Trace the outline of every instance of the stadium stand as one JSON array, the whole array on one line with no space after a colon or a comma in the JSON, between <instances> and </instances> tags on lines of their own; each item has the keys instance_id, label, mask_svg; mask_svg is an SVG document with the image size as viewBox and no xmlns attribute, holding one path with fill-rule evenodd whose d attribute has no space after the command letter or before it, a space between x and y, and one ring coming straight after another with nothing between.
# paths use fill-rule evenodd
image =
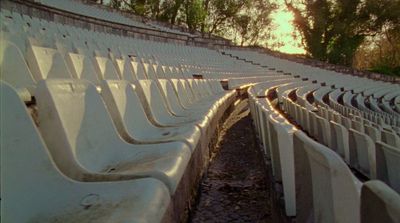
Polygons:
<instances>
[{"instance_id":1,"label":"stadium stand","mask_svg":"<svg viewBox=\"0 0 400 223\"><path fill-rule=\"evenodd\" d=\"M361 188L372 186L373 179L381 180L387 184L377 183L376 196L384 196L391 193L396 194L394 200L398 201L398 185L398 177L394 172L397 168L395 162L399 150L398 113L388 113L383 109L378 111L363 104L366 98L375 96L382 98L387 94L395 95L392 91L399 91L398 85L373 81L356 77L342 76L336 80L331 77L338 74L329 74L319 71L318 76L313 73L314 67L305 68L301 65L287 63L286 68L279 64L285 63L280 59L268 57L264 61L260 55L257 59L268 66L282 66L282 69L299 66L308 72L299 72L300 68L293 68L291 75L284 82L276 82L274 78L260 80L248 90L251 112L253 117L255 128L266 153L265 160L272 163L275 183L283 186L283 196L285 203L286 214L290 216L296 216L296 222L380 222L380 220L367 218L363 207L369 205L365 199L361 199ZM391 217L381 216L391 222L398 222L398 205L381 197L380 207L374 207L381 210L393 204ZM282 180L284 170L290 166L290 172L284 175L292 175L292 181ZM240 55L247 55L251 58L254 53L250 52L236 52ZM252 83L250 79L241 79L243 84ZM360 81L368 87L359 86ZM238 85L238 80L234 80L233 85ZM375 105L382 108L382 102ZM277 142L282 137L282 144ZM354 89L349 83L354 83ZM349 81L342 81L345 77ZM293 200L293 193L297 194ZM288 156L293 158L288 160Z\"/></svg>"},{"instance_id":2,"label":"stadium stand","mask_svg":"<svg viewBox=\"0 0 400 223\"><path fill-rule=\"evenodd\" d=\"M20 1L6 3L16 8L1 8L0 70L1 120L1 220L5 222L177 222L184 221L195 191L208 164L213 143L218 135L219 126L235 104L244 88L248 96L251 115L266 163L271 163L274 183L281 190L273 191L283 197L285 214L301 222L338 222L343 223L400 222L400 180L399 176L400 146L400 88L397 84L344 74L301 64L253 51L229 49L214 49L175 43L146 40L108 32L103 32L36 17L16 10ZM132 26L192 37L188 33L139 22L123 15L79 2L42 0L28 2L52 10L61 10L128 27Z\"/></svg>"}]
</instances>

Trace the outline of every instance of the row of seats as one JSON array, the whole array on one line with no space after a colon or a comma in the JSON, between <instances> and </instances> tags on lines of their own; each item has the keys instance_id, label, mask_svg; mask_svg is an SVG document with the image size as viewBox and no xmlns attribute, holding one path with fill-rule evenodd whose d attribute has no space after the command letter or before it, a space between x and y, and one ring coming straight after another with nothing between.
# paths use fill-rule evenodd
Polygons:
<instances>
[{"instance_id":1,"label":"row of seats","mask_svg":"<svg viewBox=\"0 0 400 223\"><path fill-rule=\"evenodd\" d=\"M119 24L141 28L160 31L168 33L193 37L194 35L165 27L145 23L141 21L130 18L132 17L127 17L119 13L120 12L106 10L96 6L97 5L88 5L78 1L64 0L36 0L35 2L45 5L45 6L54 8L80 15L84 15L84 16Z\"/></svg>"},{"instance_id":2,"label":"row of seats","mask_svg":"<svg viewBox=\"0 0 400 223\"><path fill-rule=\"evenodd\" d=\"M141 40L78 28L1 9L2 34L0 42L1 116L6 117L1 123L1 129L8 129L1 134L2 153L2 219L6 222L90 221L95 222L171 222L180 220L202 171L207 164L209 153L208 145L225 113L236 98L234 90L226 91L221 87L220 80L227 79L229 88L234 89L255 84L249 91L251 113L266 156L266 161L271 160L275 182L283 186L286 215L296 217L299 222L372 222L375 218L395 223L399 213L398 194L381 182L370 181L361 185L346 165L346 156L342 159L336 147L345 147L346 141L336 137L328 124L339 117L348 132L354 129L375 138L373 142L378 141L398 148L399 123L397 106L400 98L398 86L309 67L248 51L240 51L241 60L211 49ZM396 156L381 154L380 158L387 166L376 171L365 172L365 164L372 166L363 153L362 160L352 167L367 178L379 178L396 190L396 169L392 168ZM303 114L314 114L324 121L309 122L311 116ZM193 75L202 76L206 79L192 79Z\"/></svg>"},{"instance_id":3,"label":"row of seats","mask_svg":"<svg viewBox=\"0 0 400 223\"><path fill-rule=\"evenodd\" d=\"M26 204L25 209L17 208L21 204L20 197L27 193L33 193L41 198L27 198L37 202L46 201L46 197L56 195L38 191L52 186L53 182L41 182L40 179L47 177L50 168L60 171L63 178L81 182L98 182L129 180L145 178L153 178L163 182L165 186L158 190L168 189L169 193L157 194L155 198L150 196L153 192L149 191L146 199L169 200L158 196L168 197L176 194L178 185L183 181L185 170L190 174L196 175L193 169L203 167L208 157L208 143L215 130L216 124L232 101L232 94L227 94L221 90L191 103L186 110L179 104L169 104L172 100L178 101L177 93L173 92L167 97L171 100L164 100L154 82L145 80L141 81L135 85L126 81L110 80L103 81L100 94L97 87L85 80L61 79L49 79L38 82L35 98L37 105L39 127L35 126L16 90L4 82L1 89L3 107L10 110L2 110L2 116L11 121L2 122L2 129L7 129L2 136L2 156L8 161L1 164L6 172L2 177L3 206L5 209L2 218L11 222L22 222L33 219L37 214L50 216L35 208L34 203L30 202ZM155 209L147 214L160 210L154 217L160 219L167 207L151 206L144 205L142 210ZM143 88L144 100L150 112L146 113L136 89ZM9 179L23 175L15 172L19 168L31 177L15 180ZM174 108L187 113L172 114L167 108L167 103ZM43 150L39 156L36 150L27 150L32 147ZM26 169L27 162L39 167ZM20 161L19 156L24 156L29 161ZM24 215L17 214L16 210L23 210ZM68 193L59 187L58 193ZM21 133L20 128L32 129ZM166 80L159 80L167 85L171 83ZM194 164L188 165L191 159L196 160ZM186 92L179 92L180 95L190 95ZM48 164L43 163L43 159L48 160ZM62 213L55 212L51 214L61 215ZM17 154L12 154L17 147ZM175 90L170 84L170 90ZM68 199L62 205L67 205ZM138 220L143 218L138 214ZM43 168L48 171L39 171ZM31 182L18 182L27 180ZM31 137L34 142L29 142ZM40 160L35 160L38 155ZM15 108L9 104L15 104Z\"/></svg>"},{"instance_id":4,"label":"row of seats","mask_svg":"<svg viewBox=\"0 0 400 223\"><path fill-rule=\"evenodd\" d=\"M259 75L263 70L242 62L223 57L216 51L198 47L186 46L167 43L160 43L130 38L106 33L96 32L44 20L24 15L13 13L11 17L2 15L2 38L16 45L27 61L30 57L29 52L33 46L37 46L54 49L64 58L70 53L80 54L92 60L93 57L109 57L116 67L122 67L124 61L142 63L151 70L156 64L158 69L168 73L176 78L189 77L193 74L200 74L207 78L220 79L235 76L254 75L257 71ZM147 78L140 73L140 68L137 75L140 78ZM173 58L169 55L175 55Z\"/></svg>"},{"instance_id":5,"label":"row of seats","mask_svg":"<svg viewBox=\"0 0 400 223\"><path fill-rule=\"evenodd\" d=\"M375 125L370 122L360 122L355 115L353 120L321 107L316 110L309 110L287 98L283 101L285 111L287 111L289 116L294 118L298 124L314 138L320 142L338 153L345 161L349 165L370 179L379 179L385 182L398 192L400 192L400 180L397 173L398 166L396 161L400 161L400 150L396 149L400 147L400 138L393 130L383 129L379 129L379 125Z\"/></svg>"},{"instance_id":6,"label":"row of seats","mask_svg":"<svg viewBox=\"0 0 400 223\"><path fill-rule=\"evenodd\" d=\"M317 82L325 85L334 87L339 94L344 94L343 99L348 111L356 112L371 120L376 119L382 119L382 121L389 125L399 126L400 122L400 93L400 87L397 85L380 81L376 81L361 77L347 75L310 66L281 59L268 55L256 52L235 50L224 50L225 55L233 56L245 59L253 64L257 64L270 70L285 74L289 74L295 77L300 77L308 80L312 82Z\"/></svg>"},{"instance_id":7,"label":"row of seats","mask_svg":"<svg viewBox=\"0 0 400 223\"><path fill-rule=\"evenodd\" d=\"M223 89L219 79L193 79L192 75L211 57L217 57L218 52L170 44L141 41L113 35L84 30L21 15L14 17L14 11L12 16L1 16L6 19L0 42L0 60L1 130L1 164L1 219L5 222L170 222L182 221L195 188L209 159L209 143L217 134L218 127L228 109L236 99L235 91ZM230 73L230 66L224 71L225 64L233 64L221 58L210 70L218 70L222 73ZM178 54L174 59L167 56L172 52ZM194 63L196 58L203 62ZM156 47L162 47L157 54Z\"/></svg>"},{"instance_id":8,"label":"row of seats","mask_svg":"<svg viewBox=\"0 0 400 223\"><path fill-rule=\"evenodd\" d=\"M373 180L362 183L353 173L334 145L344 143L343 139L326 128L330 129L325 117L321 114L327 111L313 106L308 96L318 87L311 82L293 79L282 82L278 79L274 79L254 85L248 90L250 108L256 131L264 150L266 162L271 163L274 180L277 185L282 185L286 216L296 216L296 222L398 222L400 218L400 197L398 193L380 181ZM396 173L396 166L387 166L387 172ZM332 133L333 140L329 143L326 136L328 132ZM366 152L362 150L362 155L369 156ZM334 113L329 116L339 115Z\"/></svg>"}]
</instances>

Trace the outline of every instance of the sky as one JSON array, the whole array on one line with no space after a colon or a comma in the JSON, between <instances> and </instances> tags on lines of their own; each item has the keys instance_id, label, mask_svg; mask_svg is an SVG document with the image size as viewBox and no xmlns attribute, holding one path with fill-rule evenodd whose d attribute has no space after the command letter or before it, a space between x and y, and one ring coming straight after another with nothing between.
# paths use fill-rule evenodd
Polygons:
<instances>
[{"instance_id":1,"label":"sky","mask_svg":"<svg viewBox=\"0 0 400 223\"><path fill-rule=\"evenodd\" d=\"M298 33L292 23L294 17L292 13L287 10L284 4L284 0L274 0L279 6L278 10L271 14L272 22L274 26L272 33L276 38L275 40L271 40L268 42L270 46L279 42L282 43L277 47L273 47L273 49L282 52L292 54L304 54L305 52L304 48L301 45L301 39L293 39L293 32ZM299 34L296 35L299 36Z\"/></svg>"}]
</instances>

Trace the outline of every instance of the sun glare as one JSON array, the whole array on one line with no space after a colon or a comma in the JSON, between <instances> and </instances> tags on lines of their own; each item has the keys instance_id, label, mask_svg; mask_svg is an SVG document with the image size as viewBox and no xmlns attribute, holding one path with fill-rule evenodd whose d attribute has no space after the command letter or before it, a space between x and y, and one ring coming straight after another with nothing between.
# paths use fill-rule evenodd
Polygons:
<instances>
[{"instance_id":1,"label":"sun glare","mask_svg":"<svg viewBox=\"0 0 400 223\"><path fill-rule=\"evenodd\" d=\"M282 1L277 0L277 4L279 4L279 9L277 10L271 15L274 28L272 31L275 38L269 41L269 45L272 46L272 49L282 52L292 54L304 54L305 52L304 48L301 45L301 41L298 37L296 40L293 36L293 33L297 32L294 27L292 23L294 17L292 13L287 10Z\"/></svg>"}]
</instances>

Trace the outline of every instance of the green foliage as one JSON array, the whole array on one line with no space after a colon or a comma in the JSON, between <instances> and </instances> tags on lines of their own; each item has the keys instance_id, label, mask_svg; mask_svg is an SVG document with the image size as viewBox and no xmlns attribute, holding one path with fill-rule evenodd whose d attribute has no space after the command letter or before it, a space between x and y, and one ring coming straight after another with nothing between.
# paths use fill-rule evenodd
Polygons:
<instances>
[{"instance_id":1,"label":"green foliage","mask_svg":"<svg viewBox=\"0 0 400 223\"><path fill-rule=\"evenodd\" d=\"M185 6L185 10L186 24L190 30L198 30L200 26L204 23L207 13L203 7L203 1L201 0L186 0L184 4Z\"/></svg>"},{"instance_id":2,"label":"green foliage","mask_svg":"<svg viewBox=\"0 0 400 223\"><path fill-rule=\"evenodd\" d=\"M269 3L269 1L262 0L258 0L246 4L244 9L241 10L233 19L233 25L239 35L240 45L254 45L261 44L261 40L265 40L269 38L270 30L267 28L270 27L271 19L269 16L270 14L277 7L274 5Z\"/></svg>"},{"instance_id":3,"label":"green foliage","mask_svg":"<svg viewBox=\"0 0 400 223\"><path fill-rule=\"evenodd\" d=\"M180 9L184 0L164 0L161 5L160 13L157 19L162 21L171 23L172 24L176 24L177 17Z\"/></svg>"},{"instance_id":4,"label":"green foliage","mask_svg":"<svg viewBox=\"0 0 400 223\"><path fill-rule=\"evenodd\" d=\"M384 24L396 23L400 22L400 0L286 0L286 4L289 10L293 12L295 16L294 23L302 35L305 48L311 57L337 64L347 65L351 65L356 51L363 42L365 37L374 35L380 32Z\"/></svg>"},{"instance_id":5,"label":"green foliage","mask_svg":"<svg viewBox=\"0 0 400 223\"><path fill-rule=\"evenodd\" d=\"M109 1L108 6L110 6L112 8L121 8L122 4L122 1L118 0L110 0L110 3Z\"/></svg>"},{"instance_id":6,"label":"green foliage","mask_svg":"<svg viewBox=\"0 0 400 223\"><path fill-rule=\"evenodd\" d=\"M187 26L192 31L197 31L206 32L210 34L219 34L229 39L236 38L242 45L246 44L250 45L262 43L268 35L269 28L271 21L268 15L277 7L269 1L271 0L174 0L111 0L110 7L127 10L139 15L155 19L173 24L178 24Z\"/></svg>"}]
</instances>

